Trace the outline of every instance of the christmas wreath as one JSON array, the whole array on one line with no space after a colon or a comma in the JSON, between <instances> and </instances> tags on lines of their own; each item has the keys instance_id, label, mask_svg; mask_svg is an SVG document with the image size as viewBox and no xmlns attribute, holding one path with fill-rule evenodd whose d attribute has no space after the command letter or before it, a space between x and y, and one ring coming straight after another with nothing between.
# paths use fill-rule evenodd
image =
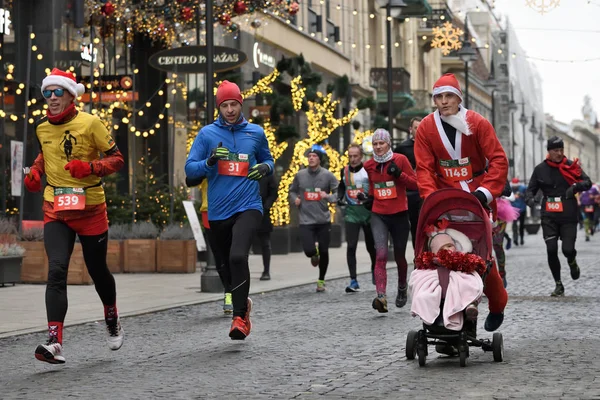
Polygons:
<instances>
[{"instance_id":1,"label":"christmas wreath","mask_svg":"<svg viewBox=\"0 0 600 400\"><path fill-rule=\"evenodd\" d=\"M486 270L486 263L484 259L478 255L470 253L463 253L442 249L436 254L429 252L423 252L415 258L415 263L416 269L427 269L432 270L440 266L446 267L450 270L459 272L468 273L476 272L482 276Z\"/></svg>"}]
</instances>

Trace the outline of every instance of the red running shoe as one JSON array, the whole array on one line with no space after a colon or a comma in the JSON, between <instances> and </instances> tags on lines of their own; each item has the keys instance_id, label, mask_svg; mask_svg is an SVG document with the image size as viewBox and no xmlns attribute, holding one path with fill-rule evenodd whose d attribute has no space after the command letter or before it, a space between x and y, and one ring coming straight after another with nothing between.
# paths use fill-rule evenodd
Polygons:
<instances>
[{"instance_id":1,"label":"red running shoe","mask_svg":"<svg viewBox=\"0 0 600 400\"><path fill-rule=\"evenodd\" d=\"M253 302L249 297L247 303L247 309L246 314L244 318L237 316L233 318L231 327L229 335L232 340L243 340L249 335L251 331L252 325L250 318Z\"/></svg>"}]
</instances>

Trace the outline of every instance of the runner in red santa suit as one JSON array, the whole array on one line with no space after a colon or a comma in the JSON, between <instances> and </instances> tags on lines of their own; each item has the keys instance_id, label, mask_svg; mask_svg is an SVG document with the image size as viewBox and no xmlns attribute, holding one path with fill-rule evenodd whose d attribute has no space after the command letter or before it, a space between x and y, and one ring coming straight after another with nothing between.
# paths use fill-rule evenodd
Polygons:
<instances>
[{"instance_id":1,"label":"runner in red santa suit","mask_svg":"<svg viewBox=\"0 0 600 400\"><path fill-rule=\"evenodd\" d=\"M437 110L423 119L416 134L415 151L417 179L420 195L424 199L437 190L444 188L458 188L470 192L486 207L491 207L495 210L495 198L500 196L504 188L508 171L508 160L491 124L481 115L462 106L462 92L454 74L445 74L434 84L433 97ZM484 292L488 298L490 312L485 321L485 330L494 332L503 323L504 311L508 297L495 264L486 279Z\"/></svg>"}]
</instances>

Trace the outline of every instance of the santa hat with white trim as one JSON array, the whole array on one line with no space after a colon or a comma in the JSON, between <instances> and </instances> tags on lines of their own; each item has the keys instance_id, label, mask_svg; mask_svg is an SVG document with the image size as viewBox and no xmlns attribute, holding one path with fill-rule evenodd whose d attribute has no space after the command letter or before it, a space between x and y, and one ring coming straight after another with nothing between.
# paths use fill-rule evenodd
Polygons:
<instances>
[{"instance_id":1,"label":"santa hat with white trim","mask_svg":"<svg viewBox=\"0 0 600 400\"><path fill-rule=\"evenodd\" d=\"M458 96L462 102L463 98L462 90L459 83L455 75L451 73L446 73L439 78L434 85L433 90L433 96L449 92L454 94Z\"/></svg>"},{"instance_id":2,"label":"santa hat with white trim","mask_svg":"<svg viewBox=\"0 0 600 400\"><path fill-rule=\"evenodd\" d=\"M76 98L82 95L85 91L85 87L82 83L77 83L75 76L71 72L67 71L63 71L55 67L51 72L51 74L47 76L43 79L41 88L42 92L49 86L53 86L54 85L62 87L70 93Z\"/></svg>"}]
</instances>

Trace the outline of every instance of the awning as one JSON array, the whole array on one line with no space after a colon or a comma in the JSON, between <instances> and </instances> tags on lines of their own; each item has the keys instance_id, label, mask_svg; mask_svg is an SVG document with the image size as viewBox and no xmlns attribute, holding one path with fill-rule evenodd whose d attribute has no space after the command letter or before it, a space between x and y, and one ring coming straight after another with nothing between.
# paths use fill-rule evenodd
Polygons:
<instances>
[{"instance_id":1,"label":"awning","mask_svg":"<svg viewBox=\"0 0 600 400\"><path fill-rule=\"evenodd\" d=\"M394 92L392 99L393 104L393 108L396 114L402 113L404 109L405 110L415 106L416 102L412 95L410 93L402 92ZM377 100L377 106L378 110L383 111L387 111L387 102L388 100L386 92L378 92L376 100Z\"/></svg>"},{"instance_id":2,"label":"awning","mask_svg":"<svg viewBox=\"0 0 600 400\"><path fill-rule=\"evenodd\" d=\"M427 0L404 0L407 5L402 11L402 16L421 16L428 15L432 13L432 8Z\"/></svg>"}]
</instances>

